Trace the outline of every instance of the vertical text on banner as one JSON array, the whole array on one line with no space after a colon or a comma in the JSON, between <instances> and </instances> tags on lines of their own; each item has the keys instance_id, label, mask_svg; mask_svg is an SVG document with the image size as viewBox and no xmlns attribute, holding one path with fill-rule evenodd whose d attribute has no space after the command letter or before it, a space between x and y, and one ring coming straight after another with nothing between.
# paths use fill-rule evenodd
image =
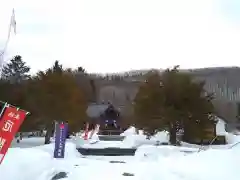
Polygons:
<instances>
[{"instance_id":1,"label":"vertical text on banner","mask_svg":"<svg viewBox=\"0 0 240 180\"><path fill-rule=\"evenodd\" d=\"M1 164L7 152L8 148L9 148L14 137L17 132L18 132L19 128L24 120L26 116L26 112L22 110L19 110L15 107L6 107L5 111L4 112L0 121L0 164Z\"/></svg>"},{"instance_id":2,"label":"vertical text on banner","mask_svg":"<svg viewBox=\"0 0 240 180\"><path fill-rule=\"evenodd\" d=\"M64 158L65 150L65 145L67 132L68 128L66 123L58 123L56 124L56 128L55 145L54 154L54 158Z\"/></svg>"}]
</instances>

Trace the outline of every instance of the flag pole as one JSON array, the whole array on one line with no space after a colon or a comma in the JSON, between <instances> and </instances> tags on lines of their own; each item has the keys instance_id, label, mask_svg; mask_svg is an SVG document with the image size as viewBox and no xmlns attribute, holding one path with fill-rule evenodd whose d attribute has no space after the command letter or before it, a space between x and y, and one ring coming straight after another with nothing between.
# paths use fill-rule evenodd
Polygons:
<instances>
[{"instance_id":1,"label":"flag pole","mask_svg":"<svg viewBox=\"0 0 240 180\"><path fill-rule=\"evenodd\" d=\"M3 108L0 114L0 118L2 114L3 113L5 108L10 106L11 107L17 108L17 110L20 110L25 111L26 115L30 114L31 113L23 109L19 108L16 107L16 106L9 104L6 102L0 100L0 103L4 104L4 110Z\"/></svg>"},{"instance_id":2,"label":"flag pole","mask_svg":"<svg viewBox=\"0 0 240 180\"><path fill-rule=\"evenodd\" d=\"M8 102L0 102L5 104L4 105L0 113L0 118L1 118L4 111L8 104L6 103Z\"/></svg>"},{"instance_id":3,"label":"flag pole","mask_svg":"<svg viewBox=\"0 0 240 180\"><path fill-rule=\"evenodd\" d=\"M7 40L5 44L4 48L0 55L1 56L3 56L6 50L10 39L11 31L12 26L14 26L14 31L16 34L16 28L15 13L14 8L13 8L11 17L10 22L8 29L8 33Z\"/></svg>"},{"instance_id":4,"label":"flag pole","mask_svg":"<svg viewBox=\"0 0 240 180\"><path fill-rule=\"evenodd\" d=\"M10 40L11 30L12 26L13 26L15 34L16 34L16 23L15 16L15 12L14 8L13 8L11 17L10 22L8 29L8 34L7 39L6 41L3 49L0 53L0 71L2 70L4 58L4 55Z\"/></svg>"}]
</instances>

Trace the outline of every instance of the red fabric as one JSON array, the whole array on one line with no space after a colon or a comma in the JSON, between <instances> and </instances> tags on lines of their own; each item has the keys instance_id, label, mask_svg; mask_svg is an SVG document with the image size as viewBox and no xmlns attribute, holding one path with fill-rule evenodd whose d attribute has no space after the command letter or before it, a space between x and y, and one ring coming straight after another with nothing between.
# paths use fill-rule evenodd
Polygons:
<instances>
[{"instance_id":1,"label":"red fabric","mask_svg":"<svg viewBox=\"0 0 240 180\"><path fill-rule=\"evenodd\" d=\"M86 125L84 137L84 140L88 140L88 135L89 127L89 123L86 124Z\"/></svg>"},{"instance_id":2,"label":"red fabric","mask_svg":"<svg viewBox=\"0 0 240 180\"><path fill-rule=\"evenodd\" d=\"M15 135L18 131L26 116L26 112L21 110L17 110L17 108L15 107L6 107L6 108L2 117L0 120L0 164L1 164L6 154L8 149L10 146L13 139Z\"/></svg>"}]
</instances>

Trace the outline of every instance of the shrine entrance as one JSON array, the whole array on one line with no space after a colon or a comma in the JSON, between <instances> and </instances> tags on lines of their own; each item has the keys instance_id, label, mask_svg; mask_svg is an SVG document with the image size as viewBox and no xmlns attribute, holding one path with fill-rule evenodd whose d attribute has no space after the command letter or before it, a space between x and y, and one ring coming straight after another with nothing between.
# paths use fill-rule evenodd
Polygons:
<instances>
[{"instance_id":1,"label":"shrine entrance","mask_svg":"<svg viewBox=\"0 0 240 180\"><path fill-rule=\"evenodd\" d=\"M106 132L103 134L108 134L112 132L117 131L119 132L121 128L120 127L120 112L116 109L115 109L113 105L109 105L107 109L101 114L100 119L100 129L104 132Z\"/></svg>"}]
</instances>

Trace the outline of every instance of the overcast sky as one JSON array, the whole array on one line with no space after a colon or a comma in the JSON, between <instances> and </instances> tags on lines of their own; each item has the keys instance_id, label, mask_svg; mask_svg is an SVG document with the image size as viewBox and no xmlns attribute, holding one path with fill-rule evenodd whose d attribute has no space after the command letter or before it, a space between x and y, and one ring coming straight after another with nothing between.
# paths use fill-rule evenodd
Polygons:
<instances>
[{"instance_id":1,"label":"overcast sky","mask_svg":"<svg viewBox=\"0 0 240 180\"><path fill-rule=\"evenodd\" d=\"M183 68L190 68L212 66L240 66L240 0L234 0L117 0L20 0L2 0L0 8L0 20L1 24L0 33L0 48L3 48L7 37L8 24L9 24L12 8L15 8L17 27L17 35L12 35L5 57L6 62L11 57L18 54L31 66L33 73L39 70L43 70L51 66L55 60L59 60L66 67L72 67L83 66L89 72L112 72L125 71L133 69L162 68L166 68L175 65L179 65Z\"/></svg>"}]
</instances>

